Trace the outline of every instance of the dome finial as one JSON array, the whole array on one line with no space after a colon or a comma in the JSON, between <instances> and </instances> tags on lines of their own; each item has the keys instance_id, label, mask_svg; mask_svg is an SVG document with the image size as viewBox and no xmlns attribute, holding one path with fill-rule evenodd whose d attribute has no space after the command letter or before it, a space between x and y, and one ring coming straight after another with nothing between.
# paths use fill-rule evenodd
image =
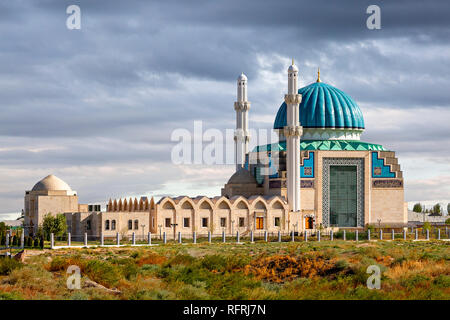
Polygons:
<instances>
[{"instance_id":1,"label":"dome finial","mask_svg":"<svg viewBox=\"0 0 450 320\"><path fill-rule=\"evenodd\" d=\"M292 58L292 65L296 64L294 62L294 58Z\"/></svg>"},{"instance_id":2,"label":"dome finial","mask_svg":"<svg viewBox=\"0 0 450 320\"><path fill-rule=\"evenodd\" d=\"M316 83L317 82L321 82L320 75L320 67L318 67L318 73L317 71L318 75Z\"/></svg>"}]
</instances>

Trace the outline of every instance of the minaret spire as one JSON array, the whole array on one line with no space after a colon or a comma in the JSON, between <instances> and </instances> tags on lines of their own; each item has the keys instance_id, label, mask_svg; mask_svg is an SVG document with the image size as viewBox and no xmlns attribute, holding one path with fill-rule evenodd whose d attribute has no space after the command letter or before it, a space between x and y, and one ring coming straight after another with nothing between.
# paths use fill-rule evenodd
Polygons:
<instances>
[{"instance_id":1,"label":"minaret spire","mask_svg":"<svg viewBox=\"0 0 450 320\"><path fill-rule=\"evenodd\" d=\"M318 71L317 73L318 75L316 83L317 82L321 82L320 75L320 67L318 67Z\"/></svg>"},{"instance_id":2,"label":"minaret spire","mask_svg":"<svg viewBox=\"0 0 450 320\"><path fill-rule=\"evenodd\" d=\"M285 100L287 107L287 124L284 130L284 134L286 137L286 149L287 153L286 157L287 181L287 193L289 208L292 212L296 212L300 211L300 137L302 133L302 128L299 122L299 105L302 98L300 94L298 94L298 69L293 60L293 64L288 69L288 94L285 95Z\"/></svg>"},{"instance_id":3,"label":"minaret spire","mask_svg":"<svg viewBox=\"0 0 450 320\"><path fill-rule=\"evenodd\" d=\"M234 137L235 143L235 154L236 172L243 167L245 163L245 157L248 152L248 145L250 137L248 129L248 111L250 108L250 103L247 99L247 78L243 72L237 79L237 100L234 104L234 108L236 111L236 128Z\"/></svg>"}]
</instances>

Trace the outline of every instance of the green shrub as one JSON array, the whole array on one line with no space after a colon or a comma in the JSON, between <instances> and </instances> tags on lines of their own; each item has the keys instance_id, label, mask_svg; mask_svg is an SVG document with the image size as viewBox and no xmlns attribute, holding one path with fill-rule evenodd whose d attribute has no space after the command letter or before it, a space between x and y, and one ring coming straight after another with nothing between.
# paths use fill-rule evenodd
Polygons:
<instances>
[{"instance_id":1,"label":"green shrub","mask_svg":"<svg viewBox=\"0 0 450 320\"><path fill-rule=\"evenodd\" d=\"M33 247L38 248L39 246L39 239L37 238L36 237L33 241Z\"/></svg>"},{"instance_id":2,"label":"green shrub","mask_svg":"<svg viewBox=\"0 0 450 320\"><path fill-rule=\"evenodd\" d=\"M23 265L22 263L14 259L8 258L1 258L0 261L0 275L6 275L10 274L11 271L15 269L21 268Z\"/></svg>"},{"instance_id":3,"label":"green shrub","mask_svg":"<svg viewBox=\"0 0 450 320\"><path fill-rule=\"evenodd\" d=\"M32 237L27 237L27 247L32 247Z\"/></svg>"},{"instance_id":4,"label":"green shrub","mask_svg":"<svg viewBox=\"0 0 450 320\"><path fill-rule=\"evenodd\" d=\"M117 267L115 267L107 261L89 260L85 265L84 271L90 279L103 285L109 287L116 285L120 279L121 275Z\"/></svg>"},{"instance_id":5,"label":"green shrub","mask_svg":"<svg viewBox=\"0 0 450 320\"><path fill-rule=\"evenodd\" d=\"M44 247L44 239L45 238L41 237L39 242L39 246L42 250Z\"/></svg>"}]
</instances>

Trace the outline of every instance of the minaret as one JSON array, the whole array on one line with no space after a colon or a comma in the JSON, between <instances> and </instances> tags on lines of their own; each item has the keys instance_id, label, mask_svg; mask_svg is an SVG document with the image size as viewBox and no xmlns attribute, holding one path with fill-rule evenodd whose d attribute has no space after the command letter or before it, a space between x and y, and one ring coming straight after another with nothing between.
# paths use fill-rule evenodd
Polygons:
<instances>
[{"instance_id":1,"label":"minaret","mask_svg":"<svg viewBox=\"0 0 450 320\"><path fill-rule=\"evenodd\" d=\"M235 155L236 171L242 168L245 162L245 157L248 152L248 145L250 137L248 130L248 111L250 108L250 102L247 101L247 77L242 73L237 80L237 101L233 104L236 111L236 128L234 137L235 143Z\"/></svg>"},{"instance_id":2,"label":"minaret","mask_svg":"<svg viewBox=\"0 0 450 320\"><path fill-rule=\"evenodd\" d=\"M289 208L292 212L296 212L300 211L300 137L302 134L302 128L299 122L299 105L302 98L300 94L298 94L298 69L293 60L292 59L292 64L288 69L288 94L285 95L285 101L287 105L287 125L284 129L284 134L286 138L286 147L287 153L286 157L287 179L287 191Z\"/></svg>"}]
</instances>

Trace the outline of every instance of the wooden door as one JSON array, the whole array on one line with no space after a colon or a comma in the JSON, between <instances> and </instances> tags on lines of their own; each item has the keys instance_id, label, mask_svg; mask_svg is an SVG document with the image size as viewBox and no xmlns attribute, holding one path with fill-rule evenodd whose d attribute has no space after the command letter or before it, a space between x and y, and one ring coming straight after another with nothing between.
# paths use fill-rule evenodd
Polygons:
<instances>
[{"instance_id":1,"label":"wooden door","mask_svg":"<svg viewBox=\"0 0 450 320\"><path fill-rule=\"evenodd\" d=\"M264 221L263 219L265 218L261 217L257 217L256 220L256 229L260 230L263 229L264 229Z\"/></svg>"}]
</instances>

